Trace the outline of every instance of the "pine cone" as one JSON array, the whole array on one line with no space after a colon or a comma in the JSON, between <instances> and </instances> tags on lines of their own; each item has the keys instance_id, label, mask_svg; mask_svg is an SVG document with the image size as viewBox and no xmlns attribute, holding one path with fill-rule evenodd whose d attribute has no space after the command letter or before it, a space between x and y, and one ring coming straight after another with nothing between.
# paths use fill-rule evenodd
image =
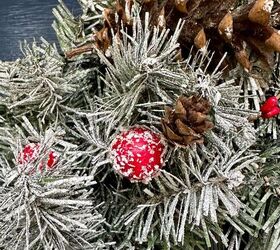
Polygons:
<instances>
[{"instance_id":1,"label":"pine cone","mask_svg":"<svg viewBox=\"0 0 280 250\"><path fill-rule=\"evenodd\" d=\"M171 107L166 107L165 112L165 117L161 121L162 126L164 135L172 142L174 142L180 145L189 145L195 143L203 143L204 139L202 134L210 129L214 126L212 122L208 119L207 115L210 111L211 107L210 103L205 99L201 97L195 96L188 97L184 96L180 96L176 102L175 109L169 108Z\"/></svg>"},{"instance_id":2,"label":"pine cone","mask_svg":"<svg viewBox=\"0 0 280 250\"><path fill-rule=\"evenodd\" d=\"M194 44L198 49L202 49L206 44L206 40L211 40L209 49L215 51L216 60L220 60L226 51L228 55L223 66L231 66L227 68L232 68L236 66L236 62L240 63L246 70L250 71L252 67L249 57L252 50L268 69L273 68L273 51L280 52L280 35L276 29L274 29L270 23L270 19L273 7L273 0L257 0L236 8L238 4L239 0L166 0L164 5L161 6L166 14L166 27L174 31L180 18L185 21L179 40L183 51L189 51L189 48ZM156 2L156 0L148 2L146 9L144 1L143 6L143 10L153 12L153 19L155 25L158 15L153 9L159 8L158 2L151 6L151 2ZM278 26L274 23L275 27Z\"/></svg>"},{"instance_id":3,"label":"pine cone","mask_svg":"<svg viewBox=\"0 0 280 250\"><path fill-rule=\"evenodd\" d=\"M179 38L183 59L189 55L190 48L194 45L199 49L204 48L207 40L210 40L209 50L215 51L214 60L219 61L227 51L227 56L221 67L225 67L229 70L235 67L238 61L248 72L252 69L252 63L250 58L252 53L257 56L258 65L270 75L274 64L273 51L280 52L280 33L274 28L279 28L279 4L273 2L273 0L259 0L237 7L240 1L234 0L140 0L141 8L140 15L143 21L146 12L150 12L151 24L167 28L174 32L180 18L185 22ZM94 35L94 44L105 53L112 42L112 37L111 30L121 38L120 30L123 25L130 32L132 28L131 8L134 3L133 0L117 0L114 8L105 10L103 14L104 20L104 24ZM68 58L84 52L92 50L92 46L86 45L82 48L77 48L67 54Z\"/></svg>"}]
</instances>

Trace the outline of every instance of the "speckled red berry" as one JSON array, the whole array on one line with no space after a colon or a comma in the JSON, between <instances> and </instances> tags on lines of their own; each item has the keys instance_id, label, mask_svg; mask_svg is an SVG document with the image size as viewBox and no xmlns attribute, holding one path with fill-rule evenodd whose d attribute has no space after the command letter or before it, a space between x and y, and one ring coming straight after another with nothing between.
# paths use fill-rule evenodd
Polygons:
<instances>
[{"instance_id":1,"label":"speckled red berry","mask_svg":"<svg viewBox=\"0 0 280 250\"><path fill-rule=\"evenodd\" d=\"M23 169L25 165L36 162L36 160L40 157L40 153L43 154L45 153L41 151L41 145L38 143L28 143L19 154L18 157L17 162L20 164L20 168ZM49 170L53 169L58 161L58 155L54 150L50 150L48 153L39 163L38 169L42 172L44 169ZM34 168L31 172L32 173L34 172Z\"/></svg>"},{"instance_id":2,"label":"speckled red berry","mask_svg":"<svg viewBox=\"0 0 280 250\"><path fill-rule=\"evenodd\" d=\"M124 131L118 135L111 145L111 155L113 162L113 167L117 172L126 177L132 182L139 181L144 183L148 183L151 179L157 175L159 171L164 165L164 157L166 149L166 145L161 135L152 131L148 128L144 126L135 126Z\"/></svg>"}]
</instances>

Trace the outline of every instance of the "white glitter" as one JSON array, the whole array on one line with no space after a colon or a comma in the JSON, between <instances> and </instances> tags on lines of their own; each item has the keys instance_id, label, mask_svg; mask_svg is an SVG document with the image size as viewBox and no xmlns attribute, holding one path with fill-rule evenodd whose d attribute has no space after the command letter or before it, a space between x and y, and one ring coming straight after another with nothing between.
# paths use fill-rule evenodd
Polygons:
<instances>
[{"instance_id":1,"label":"white glitter","mask_svg":"<svg viewBox=\"0 0 280 250\"><path fill-rule=\"evenodd\" d=\"M146 150L147 146L148 145L143 145L141 146L135 146L137 149L142 150Z\"/></svg>"},{"instance_id":2,"label":"white glitter","mask_svg":"<svg viewBox=\"0 0 280 250\"><path fill-rule=\"evenodd\" d=\"M153 139L153 138L150 132L146 131L145 130L144 135L145 139L150 140L148 139Z\"/></svg>"},{"instance_id":3,"label":"white glitter","mask_svg":"<svg viewBox=\"0 0 280 250\"><path fill-rule=\"evenodd\" d=\"M226 37L230 40L232 37L233 30L232 27L229 27L225 29L225 33Z\"/></svg>"},{"instance_id":4,"label":"white glitter","mask_svg":"<svg viewBox=\"0 0 280 250\"><path fill-rule=\"evenodd\" d=\"M272 0L267 0L264 2L263 9L265 11L271 13L274 3L274 1Z\"/></svg>"},{"instance_id":5,"label":"white glitter","mask_svg":"<svg viewBox=\"0 0 280 250\"><path fill-rule=\"evenodd\" d=\"M131 140L134 136L134 134L133 133L129 133L126 137L126 139L130 140L129 139Z\"/></svg>"},{"instance_id":6,"label":"white glitter","mask_svg":"<svg viewBox=\"0 0 280 250\"><path fill-rule=\"evenodd\" d=\"M127 169L127 171L122 171L121 174L122 174L126 177L127 177L132 174L133 170L131 169Z\"/></svg>"},{"instance_id":7,"label":"white glitter","mask_svg":"<svg viewBox=\"0 0 280 250\"><path fill-rule=\"evenodd\" d=\"M54 154L53 155L55 158L59 156L59 154L55 151L50 151Z\"/></svg>"}]
</instances>

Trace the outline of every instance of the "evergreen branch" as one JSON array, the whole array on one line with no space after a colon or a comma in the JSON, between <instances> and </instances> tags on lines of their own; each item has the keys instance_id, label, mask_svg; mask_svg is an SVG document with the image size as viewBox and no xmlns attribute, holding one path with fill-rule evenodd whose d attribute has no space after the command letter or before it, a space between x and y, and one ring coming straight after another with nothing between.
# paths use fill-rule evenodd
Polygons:
<instances>
[{"instance_id":1,"label":"evergreen branch","mask_svg":"<svg viewBox=\"0 0 280 250\"><path fill-rule=\"evenodd\" d=\"M100 238L105 232L103 225L106 221L98 211L98 209L102 204L98 203L94 204L94 199L92 187L96 183L93 176L81 176L69 175L70 171L70 166L75 162L75 158L67 157L66 159L61 155L60 159L53 170L45 171L39 171L41 163L45 156L44 154L49 148L53 149L53 145L56 141L53 132L49 131L40 140L40 144L44 145L40 152L38 157L28 164L20 165L17 159L19 150L23 147L18 145L18 141L14 141L10 146L10 151L15 151L13 154L16 159L6 159L6 155L0 155L1 173L1 180L3 183L0 189L0 196L2 201L0 205L0 226L2 229L0 235L0 246L5 248L22 249L22 248L29 249L39 248L50 249L67 249L68 247L72 249L97 249L105 248L107 243L104 243ZM24 117L26 130L37 136L40 136L25 117Z\"/></svg>"},{"instance_id":2,"label":"evergreen branch","mask_svg":"<svg viewBox=\"0 0 280 250\"><path fill-rule=\"evenodd\" d=\"M179 151L180 155L172 157L175 159L181 159L181 163L177 163L179 169L175 169L175 162L171 164L172 172L180 173L179 178L163 170L155 183L151 183L149 188L145 188L146 197L141 194L142 198L138 198L137 207L133 209L129 205L127 213L116 222L115 227L120 227L124 224L127 230L131 231L130 238L134 235L134 239L142 243L148 241L148 236L160 230L160 240L164 239L168 245L178 244L182 244L189 224L194 231L203 229L204 235L210 238L206 241L209 247L216 231L224 238L223 242L227 247L230 240L221 234L221 227L225 220L232 224L243 232L250 232L253 236L253 229L247 226L241 221L236 219L237 214L241 219L247 220L248 214L241 212L245 207L235 194L234 189L241 184L244 177L239 171L245 167L249 168L251 163L260 160L253 155L246 157L240 157L245 151L241 151L226 160L220 156L220 159L211 160L211 158L205 159L196 157L197 151L189 149L189 155L183 155L183 151ZM252 222L251 227L257 226L259 229L261 226L255 222ZM131 204L135 204L133 200L130 200ZM182 159L187 159L188 164ZM229 172L229 165L232 170Z\"/></svg>"},{"instance_id":3,"label":"evergreen branch","mask_svg":"<svg viewBox=\"0 0 280 250\"><path fill-rule=\"evenodd\" d=\"M25 58L17 61L5 68L1 67L1 71L6 73L6 77L0 79L0 85L1 91L4 95L1 104L12 110L15 116L32 111L37 110L39 116L44 120L47 115L57 111L58 103L62 100L64 95L75 91L77 87L72 84L68 84L67 80L63 78L63 59L58 53L55 47L52 46L42 39L42 45L40 47L33 43L32 48L25 43L23 46L23 51Z\"/></svg>"},{"instance_id":4,"label":"evergreen branch","mask_svg":"<svg viewBox=\"0 0 280 250\"><path fill-rule=\"evenodd\" d=\"M147 100L151 103L159 101L161 97L169 95L175 90L181 92L183 91L184 75L179 71L174 72L171 70L177 52L178 46L177 40L180 30L181 24L179 24L174 36L168 38L168 30L161 31L157 28L151 31L149 29L149 20L147 15L145 24L142 27L140 16L135 16L133 32L132 36L128 35L125 30L121 30L123 38L121 42L117 36L113 36L113 44L111 50L111 57L114 63L113 64L104 56L102 52L97 50L98 55L107 66L107 73L105 83L106 96L102 96L102 98L97 98L97 104L99 108L96 110L96 114L105 121L112 120L109 126L106 134L108 135L114 126L118 124L126 124L133 119L135 107L140 104L142 100L140 97L144 92L151 99ZM169 99L169 104L173 101Z\"/></svg>"},{"instance_id":5,"label":"evergreen branch","mask_svg":"<svg viewBox=\"0 0 280 250\"><path fill-rule=\"evenodd\" d=\"M81 7L82 11L82 15L78 18L74 17L62 0L59 0L59 5L52 10L56 20L53 23L52 27L53 27L56 33L58 40L63 51L65 53L76 47L79 47L92 41L93 33L96 27L102 23L103 11L107 8L112 5L110 1L101 1L95 2L87 0L79 0Z\"/></svg>"},{"instance_id":6,"label":"evergreen branch","mask_svg":"<svg viewBox=\"0 0 280 250\"><path fill-rule=\"evenodd\" d=\"M45 182L44 179L38 179L34 176L30 176L19 173L16 179L11 183L6 186L1 187L1 196L3 199L0 205L1 225L0 245L5 248L9 247L23 249L21 248L31 249L41 247L52 249L64 249L68 246L75 249L101 246L101 242L97 238L104 233L101 225L104 220L100 214L96 210L95 205L92 204L92 200L88 198L89 193L85 190L80 190L86 183L84 177L76 177L75 183L70 179L64 178L63 186L56 184L56 190L53 189L50 181ZM95 244L92 240L92 233L96 236ZM86 180L90 181L94 178L89 176ZM83 218L83 223L80 222L80 218ZM79 190L79 194L77 197L77 190ZM91 242L87 241L91 237Z\"/></svg>"}]
</instances>

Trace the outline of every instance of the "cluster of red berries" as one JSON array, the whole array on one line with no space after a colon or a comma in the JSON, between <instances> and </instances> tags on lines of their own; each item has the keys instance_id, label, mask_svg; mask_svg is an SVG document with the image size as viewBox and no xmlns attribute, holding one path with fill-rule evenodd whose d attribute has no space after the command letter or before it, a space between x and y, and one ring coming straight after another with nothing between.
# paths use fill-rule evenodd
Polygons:
<instances>
[{"instance_id":1,"label":"cluster of red berries","mask_svg":"<svg viewBox=\"0 0 280 250\"><path fill-rule=\"evenodd\" d=\"M279 99L277 96L272 96L268 98L261 107L260 109L262 113L262 117L265 118L272 118L278 116L280 114L280 110Z\"/></svg>"},{"instance_id":2,"label":"cluster of red berries","mask_svg":"<svg viewBox=\"0 0 280 250\"><path fill-rule=\"evenodd\" d=\"M40 149L42 149L42 145L38 143L28 143L19 154L18 157L17 161L20 166L21 170L24 170L25 166L36 162L40 156L40 153L45 153ZM38 169L41 172L45 170L52 170L55 166L58 161L59 156L58 153L53 150L50 150L46 155L39 163ZM33 168L30 172L31 174L35 172L35 168Z\"/></svg>"}]
</instances>

